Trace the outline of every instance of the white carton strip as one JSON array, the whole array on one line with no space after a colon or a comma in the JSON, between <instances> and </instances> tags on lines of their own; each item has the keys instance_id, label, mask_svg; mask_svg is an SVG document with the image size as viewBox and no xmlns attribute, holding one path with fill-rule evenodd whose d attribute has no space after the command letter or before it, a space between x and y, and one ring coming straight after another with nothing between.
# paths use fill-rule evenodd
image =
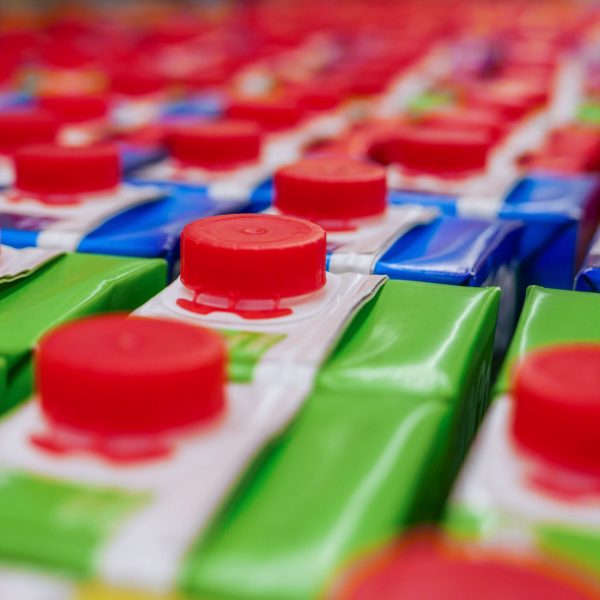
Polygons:
<instances>
[{"instance_id":1,"label":"white carton strip","mask_svg":"<svg viewBox=\"0 0 600 600\"><path fill-rule=\"evenodd\" d=\"M333 244L334 248L329 261L329 270L334 273L353 272L367 274L372 273L377 262L396 241L413 228L433 221L439 214L439 210L416 206L390 206L384 218L376 224L362 228L358 231L346 233L328 233L328 243Z\"/></svg>"},{"instance_id":2,"label":"white carton strip","mask_svg":"<svg viewBox=\"0 0 600 600\"><path fill-rule=\"evenodd\" d=\"M58 256L62 255L62 251L34 247L19 249L4 245L0 245L0 283L12 281L26 276L43 266Z\"/></svg>"}]
</instances>

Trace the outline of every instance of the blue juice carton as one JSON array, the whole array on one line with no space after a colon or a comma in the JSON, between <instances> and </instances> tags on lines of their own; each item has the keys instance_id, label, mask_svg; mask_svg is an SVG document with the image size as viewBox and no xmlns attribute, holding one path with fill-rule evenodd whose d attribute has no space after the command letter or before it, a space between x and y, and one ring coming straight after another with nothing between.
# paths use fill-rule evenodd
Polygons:
<instances>
[{"instance_id":1,"label":"blue juice carton","mask_svg":"<svg viewBox=\"0 0 600 600\"><path fill-rule=\"evenodd\" d=\"M554 89L548 83L540 85L510 77L501 78L488 85L480 82L467 92L465 105L417 115L405 114L386 121L367 124L329 150L368 158L387 167L392 203L436 206L449 215L520 220L525 224L519 254L523 261L524 282L569 289L572 285L577 264L597 222L600 209L598 179L592 175L555 173L547 169L528 169L521 159L542 146L554 129L564 126L576 113L580 83L575 63L568 61L553 75Z\"/></svg>"},{"instance_id":2,"label":"blue juice carton","mask_svg":"<svg viewBox=\"0 0 600 600\"><path fill-rule=\"evenodd\" d=\"M29 146L17 152L14 158L16 181L0 195L0 225L3 230L3 243L17 247L30 246L102 254L163 258L168 261L171 271L175 270L179 255L179 235L186 223L203 216L240 209L240 202L215 202L208 198L188 198L176 199L165 196L161 190L151 186L132 186L122 181L118 146L109 144L83 147L65 147L50 144Z\"/></svg>"},{"instance_id":3,"label":"blue juice carton","mask_svg":"<svg viewBox=\"0 0 600 600\"><path fill-rule=\"evenodd\" d=\"M400 142L395 151L410 157L411 170L421 173L392 182L391 202L395 204L417 203L427 206L437 206L444 214L465 217L519 220L525 225L519 251L524 283L569 289L572 285L578 259L589 241L600 211L600 180L594 175L560 175L541 171L521 174L508 168L504 174L486 175L484 170L489 150L484 137L478 134L461 135L457 133L437 132L431 129L424 133L409 132L395 141ZM446 184L436 171L441 165L447 169Z\"/></svg>"},{"instance_id":4,"label":"blue juice carton","mask_svg":"<svg viewBox=\"0 0 600 600\"><path fill-rule=\"evenodd\" d=\"M274 203L270 212L301 217L319 224L328 232L327 268L334 273L350 272L386 275L391 278L466 286L500 286L504 292L499 331L502 347L507 343L521 298L518 252L522 227L518 221L497 221L479 218L463 218L442 215L436 208L416 205L389 205L385 169L378 165L357 160L341 158L303 159L278 170L274 178Z\"/></svg>"}]
</instances>

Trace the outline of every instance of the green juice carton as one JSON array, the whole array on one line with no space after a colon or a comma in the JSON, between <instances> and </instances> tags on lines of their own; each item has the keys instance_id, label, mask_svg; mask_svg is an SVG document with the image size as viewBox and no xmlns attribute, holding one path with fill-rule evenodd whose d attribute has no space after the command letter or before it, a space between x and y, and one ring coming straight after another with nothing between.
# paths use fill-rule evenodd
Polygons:
<instances>
[{"instance_id":1,"label":"green juice carton","mask_svg":"<svg viewBox=\"0 0 600 600\"><path fill-rule=\"evenodd\" d=\"M162 260L151 260L116 258L92 255L77 255L39 248L16 249L2 244L0 248L0 353L0 412L4 412L31 393L31 352L40 336L49 329L68 320L90 314L112 311L131 311L164 287L166 280L166 266Z\"/></svg>"},{"instance_id":2,"label":"green juice carton","mask_svg":"<svg viewBox=\"0 0 600 600\"><path fill-rule=\"evenodd\" d=\"M550 290L534 287L529 289L526 303L504 367L496 386L495 397L452 494L445 521L446 526L451 533L477 545L500 548L515 553L547 555L578 569L587 576L600 577L600 458L597 441L600 430L600 300L596 294Z\"/></svg>"},{"instance_id":3,"label":"green juice carton","mask_svg":"<svg viewBox=\"0 0 600 600\"><path fill-rule=\"evenodd\" d=\"M319 226L296 218L271 215L227 215L191 223L182 234L182 277L127 318L88 319L56 330L42 341L38 358L37 396L9 415L0 426L0 527L8 532L0 546L0 560L6 564L5 581L20 570L41 569L36 577L66 577L64 600L106 598L300 599L321 597L338 571L357 554L396 536L413 524L436 518L487 401L491 358L500 291L409 282L388 282L384 276L326 273L326 235ZM76 401L84 389L90 389L86 408ZM68 378L56 373L66 367Z\"/></svg>"}]
</instances>

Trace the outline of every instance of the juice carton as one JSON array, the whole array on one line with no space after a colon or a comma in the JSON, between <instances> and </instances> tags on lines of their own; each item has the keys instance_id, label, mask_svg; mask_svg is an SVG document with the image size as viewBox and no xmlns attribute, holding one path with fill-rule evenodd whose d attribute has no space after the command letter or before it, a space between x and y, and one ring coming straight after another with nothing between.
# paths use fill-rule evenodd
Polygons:
<instances>
[{"instance_id":1,"label":"juice carton","mask_svg":"<svg viewBox=\"0 0 600 600\"><path fill-rule=\"evenodd\" d=\"M597 316L599 304L597 295L535 288L529 290L526 304L503 370L496 385L495 399L486 417L451 497L445 523L451 533L478 545L519 553L544 553L591 576L600 576L600 536L598 532L598 463L596 452L598 397L600 370L600 322Z\"/></svg>"},{"instance_id":2,"label":"juice carton","mask_svg":"<svg viewBox=\"0 0 600 600\"><path fill-rule=\"evenodd\" d=\"M207 197L215 200L235 200L245 202L254 209L263 207L264 203L262 188L270 185L273 170L298 156L295 152L280 152L279 147L265 140L259 125L247 121L223 120L221 121L174 125L166 136L166 143L169 153L166 159L135 172L130 178L133 183L156 185L176 198L195 197ZM255 202L255 196L262 198Z\"/></svg>"},{"instance_id":3,"label":"juice carton","mask_svg":"<svg viewBox=\"0 0 600 600\"><path fill-rule=\"evenodd\" d=\"M462 395L455 383L450 384L455 391L441 397L433 388L417 388L408 382L420 368L416 363L411 333L403 340L413 347L410 356L393 333L384 351L378 332L383 324L396 322L392 329L398 332L417 316L396 313L401 296L428 303L426 296L442 292L437 286L408 282L387 282L371 312L368 305L359 316L328 363L320 371L315 391L289 434L283 437L259 465L259 469L222 512L215 526L194 548L182 577L183 589L202 597L271 598L320 598L320 593L337 568L350 557L403 531L410 524L433 518L445 496L445 489L460 460L462 443L468 445L469 432L484 408L479 393L468 392L470 408L459 408L454 399ZM490 291L449 287L445 300L458 299L459 294L484 294ZM391 383L385 374L392 361L400 378ZM472 372L467 378L477 377L482 385L487 376L480 371L479 377ZM283 564L294 564L282 577ZM457 383L458 368L449 378ZM222 576L224 565L228 565L226 578ZM329 551L324 555L318 553L324 546ZM427 343L426 356L434 348Z\"/></svg>"},{"instance_id":4,"label":"juice carton","mask_svg":"<svg viewBox=\"0 0 600 600\"><path fill-rule=\"evenodd\" d=\"M53 326L77 317L102 312L134 309L162 288L165 282L165 264L158 260L145 260L74 254L63 254L58 251L39 248L17 249L2 245L0 249L0 321L3 334L0 343L0 411L4 412L31 393L31 353L40 336Z\"/></svg>"},{"instance_id":5,"label":"juice carton","mask_svg":"<svg viewBox=\"0 0 600 600\"><path fill-rule=\"evenodd\" d=\"M232 258L239 269L234 283L242 293L253 289L259 297L256 301L239 298L241 314L249 315L249 325L236 332L229 325L223 336L207 329L168 319L106 317L77 322L51 332L40 344L37 373L39 397L11 414L3 423L22 444L24 461L16 465L8 455L0 463L17 476L9 485L28 503L49 493L55 503L42 524L30 522L32 535L50 535L58 544L51 548L27 542L18 552L24 564L59 564L61 570L80 576L95 576L106 583L156 592L173 587L186 554L228 492L263 445L284 428L303 404L320 363L356 310L377 292L385 278L355 275L328 282L325 269L325 233L315 225L298 220L270 217L265 224L268 239L257 246L255 238L265 232L248 221L239 230L224 225L235 239L235 249L210 245L220 237L218 225L211 218L197 222L186 256L185 279L192 286L199 260L204 267L206 251L214 256L212 267L204 269L206 292L218 293L219 286L226 285ZM90 493L94 500L82 507L78 519L83 529L62 528L60 513ZM260 307L260 293L270 294L278 286L281 297L301 298L293 307ZM296 272L284 272L286 252L300 260ZM98 501L113 517L96 520ZM201 486L189 476L190 470L207 475ZM76 399L88 388L87 409ZM229 366L225 359L225 338L230 342ZM0 553L12 556L11 542ZM251 241L244 249L244 236Z\"/></svg>"},{"instance_id":6,"label":"juice carton","mask_svg":"<svg viewBox=\"0 0 600 600\"><path fill-rule=\"evenodd\" d=\"M580 256L588 244L598 219L599 203L599 180L593 175L564 176L542 173L532 173L518 181L505 196L500 196L495 199L439 194L424 194L408 192L391 192L391 203L404 204L419 204L438 207L444 214L465 217L477 217L517 220L522 221L524 228L519 249L519 256L522 266L523 279L526 284L537 284L556 288L571 289Z\"/></svg>"},{"instance_id":7,"label":"juice carton","mask_svg":"<svg viewBox=\"0 0 600 600\"><path fill-rule=\"evenodd\" d=\"M45 248L117 255L165 258L172 272L179 257L179 234L185 223L202 216L241 208L237 202L215 202L207 198L189 198L177 199L166 197L160 190L150 186L132 186L122 182L118 148L113 144L84 147L61 147L53 145L28 146L14 156L16 183L0 195L0 211L4 242L15 247L35 246Z\"/></svg>"},{"instance_id":8,"label":"juice carton","mask_svg":"<svg viewBox=\"0 0 600 600\"><path fill-rule=\"evenodd\" d=\"M512 331L517 309L523 300L520 290L517 254L520 241L521 225L516 221L497 221L440 216L437 210L416 205L389 205L387 199L386 172L381 166L357 160L340 158L304 159L280 169L275 173L273 189L274 199L272 212L305 218L322 225L328 232L328 270L335 273L351 272L383 274L393 279L404 279L470 286L496 285L502 288L503 295L498 343L504 348Z\"/></svg>"},{"instance_id":9,"label":"juice carton","mask_svg":"<svg viewBox=\"0 0 600 600\"><path fill-rule=\"evenodd\" d=\"M520 226L517 222L496 223L491 221L440 216L438 210L415 206L388 205L385 171L380 166L352 159L337 158L303 159L278 170L274 179L272 212L297 216L320 224L328 233L328 267L333 273L346 271L383 274L396 278L475 286L493 280L495 271L512 268Z\"/></svg>"},{"instance_id":10,"label":"juice carton","mask_svg":"<svg viewBox=\"0 0 600 600\"><path fill-rule=\"evenodd\" d=\"M587 291L600 292L600 232L598 232L595 237L594 241L584 261L581 269L577 275L575 282L575 289L582 291Z\"/></svg>"},{"instance_id":11,"label":"juice carton","mask_svg":"<svg viewBox=\"0 0 600 600\"><path fill-rule=\"evenodd\" d=\"M135 312L141 316L172 319L217 330L226 336L230 349L230 377L237 382L259 377L268 360L279 375L299 369L306 374L295 386L316 376L316 387L292 426L264 454L228 504L224 505L209 531L195 543L180 573L179 584L182 590L204 597L269 598L313 598L340 563L350 555L401 530L405 525L436 515L485 407L498 300L498 291L406 282L387 282L350 323L331 358L324 362L323 344L329 344L334 317L347 302L344 298L360 282L382 282L381 276L327 273L315 278L315 258L308 240L315 235L316 225L290 217L271 215L231 215L204 219L186 227L182 239L183 262L180 280ZM295 566L283 576L273 565L292 560ZM325 544L330 551L318 562L313 557ZM430 356L438 356L432 380ZM221 577L224 564L237 566ZM325 268L325 249L322 245L320 263ZM380 473L365 488L372 472ZM381 344L381 332L385 330L387 343Z\"/></svg>"},{"instance_id":12,"label":"juice carton","mask_svg":"<svg viewBox=\"0 0 600 600\"><path fill-rule=\"evenodd\" d=\"M113 317L85 320L56 330L42 341L38 361L38 395L0 424L0 468L7 469L5 503L0 519L12 514L17 496L23 518L15 532L27 527L32 536L2 545L0 555L11 567L0 570L0 585L33 586L33 591L61 589L61 600L134 597L147 598L222 597L274 599L318 597L346 560L401 533L407 525L435 517L486 405L498 291L408 282L385 282L381 276L325 273L325 233L316 225L293 218L268 215L235 215L196 222L184 232L182 280L195 291L189 299L178 284L141 308L132 320ZM87 405L79 403L78 385L94 391ZM22 573L35 567L44 571L28 578ZM41 514L31 504L42 501L46 508ZM223 340L228 348L228 365L225 371ZM88 410L95 397L103 409ZM116 367L124 377L105 376ZM292 569L272 568L286 562ZM293 254L296 270L288 269ZM201 477L189 477L190 468Z\"/></svg>"},{"instance_id":13,"label":"juice carton","mask_svg":"<svg viewBox=\"0 0 600 600\"><path fill-rule=\"evenodd\" d=\"M439 207L447 214L468 217L521 219L525 226L519 256L524 264L525 282L570 289L578 263L598 220L598 184L595 178L560 168L556 174L539 160L531 162L532 171L521 161L527 153L539 149L550 133L550 142L557 143L569 128L565 126L575 115L582 81L576 60L552 60L556 65L538 82L513 75L472 82L471 87L446 85L429 91L416 115L408 111L382 122L367 123L328 151L369 158L387 166L392 202L403 203L420 203ZM568 144L573 152L574 139L580 140L580 152L593 162L595 150L591 141L571 132Z\"/></svg>"}]
</instances>

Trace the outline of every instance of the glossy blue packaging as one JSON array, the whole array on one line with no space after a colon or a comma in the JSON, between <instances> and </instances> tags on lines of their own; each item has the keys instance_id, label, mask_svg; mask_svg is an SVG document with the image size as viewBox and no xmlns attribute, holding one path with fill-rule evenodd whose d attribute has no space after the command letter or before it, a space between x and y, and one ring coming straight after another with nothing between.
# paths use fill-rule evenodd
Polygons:
<instances>
[{"instance_id":1,"label":"glossy blue packaging","mask_svg":"<svg viewBox=\"0 0 600 600\"><path fill-rule=\"evenodd\" d=\"M168 262L170 278L177 274L179 255L179 240L182 229L188 223L203 217L230 212L238 212L244 208L245 203L233 201L214 201L204 196L192 194L182 197L164 196L157 200L144 203L112 216L84 236L79 242L75 250L79 252L136 257L163 258ZM38 245L38 239L43 230L34 220L24 222L8 214L0 214L0 228L2 232L2 243L19 248Z\"/></svg>"},{"instance_id":2,"label":"glossy blue packaging","mask_svg":"<svg viewBox=\"0 0 600 600\"><path fill-rule=\"evenodd\" d=\"M593 243L584 261L581 269L577 275L575 282L575 290L600 293L600 229L598 229Z\"/></svg>"},{"instance_id":3,"label":"glossy blue packaging","mask_svg":"<svg viewBox=\"0 0 600 600\"><path fill-rule=\"evenodd\" d=\"M474 219L444 216L439 216L428 222L417 225L405 232L376 260L371 272L387 276L393 279L474 287L496 286L501 288L502 293L496 340L496 349L501 352L507 347L523 300L525 288L522 284L518 254L523 228L519 221ZM328 244L327 268L329 268L336 249Z\"/></svg>"},{"instance_id":4,"label":"glossy blue packaging","mask_svg":"<svg viewBox=\"0 0 600 600\"><path fill-rule=\"evenodd\" d=\"M524 227L518 253L521 264L521 273L525 285L536 285L571 290L577 266L583 250L587 245L598 220L600 205L600 182L596 176L560 176L540 173L528 175L517 182L500 203L490 202L488 206L482 203L478 205L462 202L457 196L400 191L389 192L391 204L418 204L438 207L445 215L467 217L484 215L489 218L521 221Z\"/></svg>"}]
</instances>

